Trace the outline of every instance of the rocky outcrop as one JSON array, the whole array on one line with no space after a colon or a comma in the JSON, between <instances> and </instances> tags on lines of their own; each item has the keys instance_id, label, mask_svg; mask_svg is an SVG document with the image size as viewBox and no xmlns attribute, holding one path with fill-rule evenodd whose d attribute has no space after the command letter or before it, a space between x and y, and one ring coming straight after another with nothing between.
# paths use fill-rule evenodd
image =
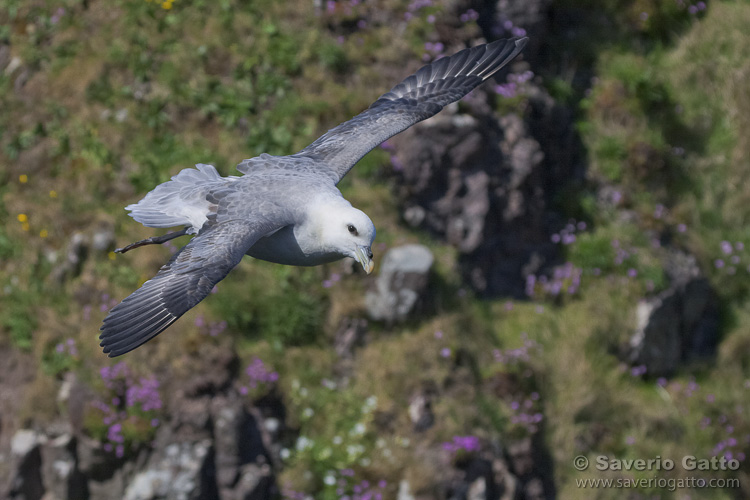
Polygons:
<instances>
[{"instance_id":1,"label":"rocky outcrop","mask_svg":"<svg viewBox=\"0 0 750 500\"><path fill-rule=\"evenodd\" d=\"M43 485L41 469L42 463L41 446L45 437L32 430L21 430L14 435L11 444L11 452L14 463L14 472L11 478L11 483L6 494L9 499L37 500L41 499L45 491Z\"/></svg>"},{"instance_id":2,"label":"rocky outcrop","mask_svg":"<svg viewBox=\"0 0 750 500\"><path fill-rule=\"evenodd\" d=\"M666 269L671 281L671 286L654 297L643 299L638 305L636 311L636 330L627 347L627 355L631 363L645 368L644 372L650 376L668 376L674 373L681 364L694 360L710 358L715 354L719 331L719 310L718 297L706 278L702 276L693 257L679 252L673 252L669 257Z\"/></svg>"},{"instance_id":3,"label":"rocky outcrop","mask_svg":"<svg viewBox=\"0 0 750 500\"><path fill-rule=\"evenodd\" d=\"M160 450L152 456L145 470L138 473L130 480L124 495L124 500L143 500L161 498L185 500L194 500L212 498L217 498L213 443L209 440L202 440L194 443L185 442L179 443L173 443Z\"/></svg>"},{"instance_id":4,"label":"rocky outcrop","mask_svg":"<svg viewBox=\"0 0 750 500\"><path fill-rule=\"evenodd\" d=\"M190 500L242 500L274 498L278 493L275 476L281 439L285 430L283 402L273 391L252 404L235 385L239 373L237 357L230 349L215 346L204 349L201 359L193 360L194 375L180 378L169 400L171 418L160 426L151 446L143 445L120 458L105 449L102 443L70 428L69 424L61 421L49 426L43 433L24 428L13 436L10 481L0 496L20 500L54 499L59 500L148 500L157 499ZM69 407L74 398L70 396L66 400Z\"/></svg>"},{"instance_id":5,"label":"rocky outcrop","mask_svg":"<svg viewBox=\"0 0 750 500\"><path fill-rule=\"evenodd\" d=\"M53 261L57 261L51 273L52 279L58 283L62 283L81 274L84 264L91 253L100 254L113 250L115 242L114 231L111 225L103 224L89 234L77 232L72 235L62 258L53 257Z\"/></svg>"},{"instance_id":6,"label":"rocky outcrop","mask_svg":"<svg viewBox=\"0 0 750 500\"><path fill-rule=\"evenodd\" d=\"M367 293L365 299L368 312L373 320L383 321L389 324L406 320L424 301L424 293L428 283L430 271L434 258L429 249L421 245L406 245L390 249L383 258L382 266L375 285L375 290Z\"/></svg>"},{"instance_id":7,"label":"rocky outcrop","mask_svg":"<svg viewBox=\"0 0 750 500\"><path fill-rule=\"evenodd\" d=\"M572 115L536 86L528 85L528 117L510 113L497 119L481 88L469 102L473 115L460 114L457 107L450 107L434 118L409 129L390 141L395 152L395 175L398 179L397 195L403 207L403 217L409 225L428 229L458 249L464 278L474 289L489 295L502 294L523 297L523 277L555 258L556 250L549 237L559 222L549 207L549 202L560 189L582 175L576 137L569 132Z\"/></svg>"}]
</instances>

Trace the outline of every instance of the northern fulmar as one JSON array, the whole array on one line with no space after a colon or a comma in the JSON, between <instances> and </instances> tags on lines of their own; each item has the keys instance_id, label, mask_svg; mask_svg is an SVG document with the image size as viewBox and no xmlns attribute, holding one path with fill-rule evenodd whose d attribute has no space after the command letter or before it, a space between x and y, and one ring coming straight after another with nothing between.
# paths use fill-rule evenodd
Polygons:
<instances>
[{"instance_id":1,"label":"northern fulmar","mask_svg":"<svg viewBox=\"0 0 750 500\"><path fill-rule=\"evenodd\" d=\"M290 156L273 156L266 154L242 161L236 169L244 175L221 177L213 166L202 164L181 171L170 180L159 185L137 203L126 207L134 219L147 227L164 228L183 226L182 230L136 242L116 251L122 252L148 244L161 243L186 234L196 235L169 260L156 275L111 310L101 326L100 345L111 358L129 352L156 336L202 300L246 255L284 265L313 266L352 256L369 274L373 268L371 247L376 233L375 226L366 214L352 206L335 186L365 154L389 138L415 124L436 114L445 106L460 99L511 61L526 45L528 38L512 38L464 49L451 56L441 58L423 67L376 100L367 110L330 130L304 149Z\"/></svg>"}]
</instances>

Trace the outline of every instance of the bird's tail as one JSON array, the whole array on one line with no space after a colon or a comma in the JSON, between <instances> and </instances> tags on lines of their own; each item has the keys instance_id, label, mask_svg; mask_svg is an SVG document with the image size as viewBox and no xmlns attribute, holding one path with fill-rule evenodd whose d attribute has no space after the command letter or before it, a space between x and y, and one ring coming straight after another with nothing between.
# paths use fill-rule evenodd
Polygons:
<instances>
[{"instance_id":1,"label":"bird's tail","mask_svg":"<svg viewBox=\"0 0 750 500\"><path fill-rule=\"evenodd\" d=\"M134 219L147 227L168 228L179 226L188 226L188 233L197 233L206 221L211 209L211 204L206 198L207 193L221 184L237 179L234 177L221 177L212 165L202 164L197 164L195 169L191 168L182 170L169 181L158 186L137 203L125 207Z\"/></svg>"}]
</instances>

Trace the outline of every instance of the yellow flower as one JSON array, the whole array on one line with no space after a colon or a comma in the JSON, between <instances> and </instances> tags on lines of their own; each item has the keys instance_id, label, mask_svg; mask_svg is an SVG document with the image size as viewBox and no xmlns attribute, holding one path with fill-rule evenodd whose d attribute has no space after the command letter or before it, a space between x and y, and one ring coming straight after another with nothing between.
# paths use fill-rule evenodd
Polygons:
<instances>
[{"instance_id":1,"label":"yellow flower","mask_svg":"<svg viewBox=\"0 0 750 500\"><path fill-rule=\"evenodd\" d=\"M19 182L22 184L24 184L28 182L28 177L26 174L23 174L19 175Z\"/></svg>"},{"instance_id":2,"label":"yellow flower","mask_svg":"<svg viewBox=\"0 0 750 500\"><path fill-rule=\"evenodd\" d=\"M30 227L30 226L28 222L24 222L22 225L23 232L24 231L29 231Z\"/></svg>"},{"instance_id":3,"label":"yellow flower","mask_svg":"<svg viewBox=\"0 0 750 500\"><path fill-rule=\"evenodd\" d=\"M52 198L56 198L57 196L57 192L54 190L50 190L49 193L49 197Z\"/></svg>"},{"instance_id":4,"label":"yellow flower","mask_svg":"<svg viewBox=\"0 0 750 500\"><path fill-rule=\"evenodd\" d=\"M172 8L172 2L171 0L167 0L162 3L162 8L166 10L168 10Z\"/></svg>"},{"instance_id":5,"label":"yellow flower","mask_svg":"<svg viewBox=\"0 0 750 500\"><path fill-rule=\"evenodd\" d=\"M111 260L115 260L116 256L116 253L114 251L110 251L108 254L108 258Z\"/></svg>"},{"instance_id":6,"label":"yellow flower","mask_svg":"<svg viewBox=\"0 0 750 500\"><path fill-rule=\"evenodd\" d=\"M17 219L19 222L24 223L28 221L28 218L26 214L22 213L20 213L19 215L18 213Z\"/></svg>"},{"instance_id":7,"label":"yellow flower","mask_svg":"<svg viewBox=\"0 0 750 500\"><path fill-rule=\"evenodd\" d=\"M48 237L48 231L46 229L42 229L39 234L39 235L41 238L45 238Z\"/></svg>"}]
</instances>

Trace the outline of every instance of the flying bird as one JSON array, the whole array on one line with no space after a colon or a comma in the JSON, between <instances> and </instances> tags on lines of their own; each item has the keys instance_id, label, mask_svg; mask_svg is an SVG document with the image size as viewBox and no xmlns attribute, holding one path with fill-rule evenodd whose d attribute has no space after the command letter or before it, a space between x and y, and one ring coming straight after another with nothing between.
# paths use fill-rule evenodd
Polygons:
<instances>
[{"instance_id":1,"label":"flying bird","mask_svg":"<svg viewBox=\"0 0 750 500\"><path fill-rule=\"evenodd\" d=\"M266 154L242 161L237 167L242 176L221 177L213 166L202 164L181 171L170 180L158 186L137 203L125 207L134 219L147 227L168 228L183 226L182 230L140 241L117 250L122 253L143 245L160 243L188 234L196 235L170 259L157 274L111 310L101 326L100 345L111 358L129 352L156 336L202 300L241 260L244 255L284 265L313 266L352 256L369 275L373 268L371 247L377 231L369 217L344 198L336 185L365 154L389 138L415 124L436 114L445 106L460 99L511 61L526 45L528 38L512 38L465 49L426 65L381 96L364 112L330 130L304 149L290 156L273 156Z\"/></svg>"}]
</instances>

